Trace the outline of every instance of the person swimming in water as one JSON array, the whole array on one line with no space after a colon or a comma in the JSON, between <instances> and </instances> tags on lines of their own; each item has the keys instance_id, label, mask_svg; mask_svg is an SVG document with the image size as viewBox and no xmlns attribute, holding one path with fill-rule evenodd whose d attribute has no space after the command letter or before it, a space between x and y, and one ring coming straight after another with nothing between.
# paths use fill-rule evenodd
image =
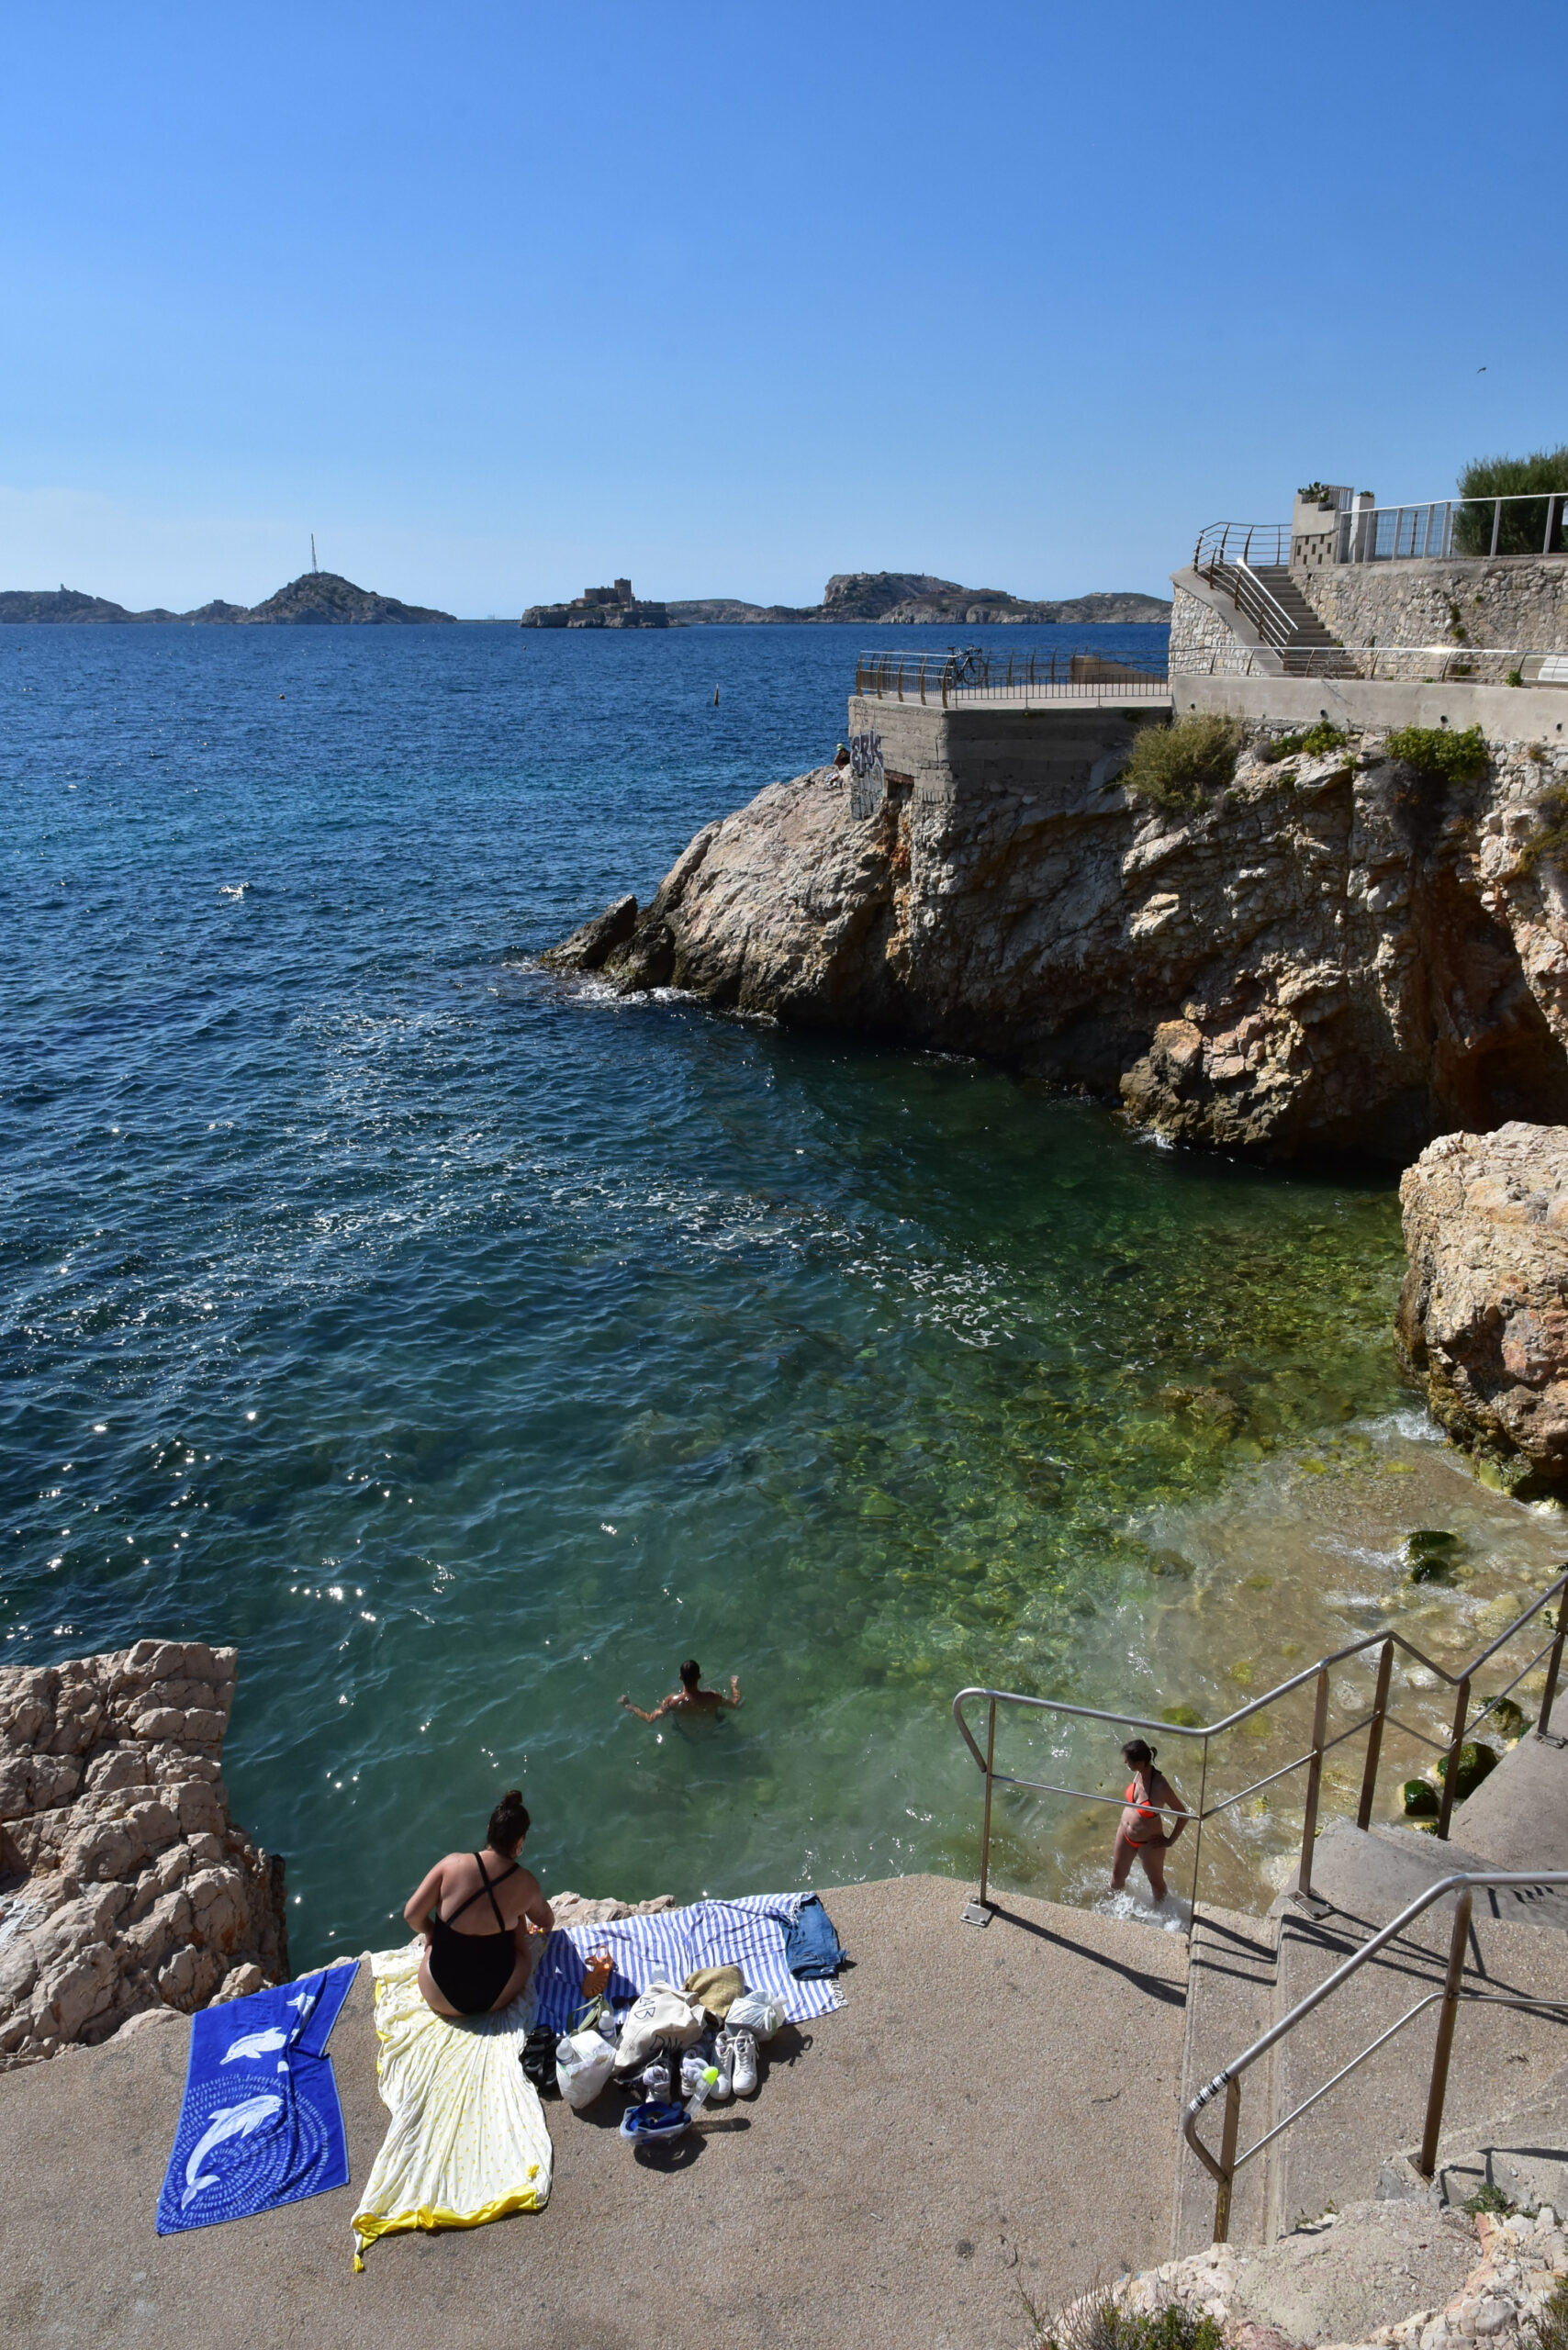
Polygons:
<instances>
[{"instance_id":1,"label":"person swimming in water","mask_svg":"<svg viewBox=\"0 0 1568 2350\"><path fill-rule=\"evenodd\" d=\"M654 1722L668 1713L715 1716L722 1708L738 1708L742 1702L737 1677L731 1675L729 1695L700 1687L700 1667L695 1660L688 1660L679 1666L680 1689L666 1696L650 1713L634 1705L628 1695L622 1695L620 1705L645 1722Z\"/></svg>"},{"instance_id":2,"label":"person swimming in water","mask_svg":"<svg viewBox=\"0 0 1568 2350\"><path fill-rule=\"evenodd\" d=\"M491 1815L484 1851L447 1854L429 1872L405 1907L405 1921L426 1944L418 1979L427 2004L438 2016L459 2017L495 2012L509 2005L526 1987L532 1965L531 1931L546 1934L554 1929L554 1915L533 1874L521 1866L517 1857L531 1824L519 1790L506 1792Z\"/></svg>"}]
</instances>

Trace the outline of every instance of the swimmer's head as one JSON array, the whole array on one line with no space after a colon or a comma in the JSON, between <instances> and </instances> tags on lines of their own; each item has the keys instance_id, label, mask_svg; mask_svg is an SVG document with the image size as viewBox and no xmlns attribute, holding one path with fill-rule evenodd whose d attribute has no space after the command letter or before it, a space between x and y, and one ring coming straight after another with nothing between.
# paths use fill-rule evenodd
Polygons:
<instances>
[{"instance_id":1,"label":"swimmer's head","mask_svg":"<svg viewBox=\"0 0 1568 2350\"><path fill-rule=\"evenodd\" d=\"M695 1660L688 1660L679 1665L679 1677L684 1688L689 1692L695 1692L700 1682L700 1666Z\"/></svg>"},{"instance_id":2,"label":"swimmer's head","mask_svg":"<svg viewBox=\"0 0 1568 2350\"><path fill-rule=\"evenodd\" d=\"M529 1831L531 1820L519 1790L511 1790L505 1793L492 1813L487 1829L487 1840L490 1849L505 1859L511 1860Z\"/></svg>"}]
</instances>

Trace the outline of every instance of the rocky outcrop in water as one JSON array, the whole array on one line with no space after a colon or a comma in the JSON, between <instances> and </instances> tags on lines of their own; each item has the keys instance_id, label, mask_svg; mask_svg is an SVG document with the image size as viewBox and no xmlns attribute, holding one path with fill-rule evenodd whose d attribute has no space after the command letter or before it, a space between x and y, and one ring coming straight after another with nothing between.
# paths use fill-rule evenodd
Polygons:
<instances>
[{"instance_id":1,"label":"rocky outcrop in water","mask_svg":"<svg viewBox=\"0 0 1568 2350\"><path fill-rule=\"evenodd\" d=\"M673 984L722 1006L992 1058L1053 1083L1121 1100L1138 1121L1172 1138L1275 1158L1364 1153L1407 1163L1435 1134L1519 1117L1568 1118L1568 901L1559 858L1568 752L1495 743L1482 779L1451 787L1393 756L1375 731L1281 756L1280 728L1250 727L1232 785L1195 807L1147 805L1117 783L1115 758L1081 766L1048 789L995 779L974 792L926 793L891 773L865 815L842 771L826 767L770 788L693 839L622 942L626 912L565 944L559 959L600 971L622 991Z\"/></svg>"},{"instance_id":2,"label":"rocky outcrop in water","mask_svg":"<svg viewBox=\"0 0 1568 2350\"><path fill-rule=\"evenodd\" d=\"M128 1650L46 1667L0 1670L0 2069L105 2040L138 2013L166 2006L188 2012L214 1998L238 1996L288 1975L283 1863L263 1852L230 1821L219 1761L235 1685L234 1650L145 1639Z\"/></svg>"},{"instance_id":3,"label":"rocky outcrop in water","mask_svg":"<svg viewBox=\"0 0 1568 2350\"><path fill-rule=\"evenodd\" d=\"M364 589L339 575L314 571L297 578L253 609L217 599L182 614L160 607L136 612L108 599L62 588L55 591L0 591L0 623L214 624L416 624L454 621L453 615L435 610L408 606L398 599Z\"/></svg>"},{"instance_id":4,"label":"rocky outcrop in water","mask_svg":"<svg viewBox=\"0 0 1568 2350\"><path fill-rule=\"evenodd\" d=\"M1523 1494L1568 1491L1568 1128L1511 1123L1489 1134L1450 1133L1430 1145L1402 1178L1401 1199L1409 1266L1397 1312L1397 1342L1406 1367L1425 1390L1432 1414L1455 1438L1475 1451L1498 1482Z\"/></svg>"}]
</instances>

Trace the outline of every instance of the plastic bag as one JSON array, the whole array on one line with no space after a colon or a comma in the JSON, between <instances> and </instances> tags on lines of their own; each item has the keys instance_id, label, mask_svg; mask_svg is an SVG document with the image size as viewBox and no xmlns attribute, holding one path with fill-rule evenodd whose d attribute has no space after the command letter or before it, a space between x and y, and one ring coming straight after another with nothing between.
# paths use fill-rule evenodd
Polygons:
<instances>
[{"instance_id":1,"label":"plastic bag","mask_svg":"<svg viewBox=\"0 0 1568 2350\"><path fill-rule=\"evenodd\" d=\"M681 2050L696 2040L702 2029L702 2018L679 1990L655 1977L623 2019L616 2061L617 2068L623 2079L641 2068L660 2041Z\"/></svg>"},{"instance_id":2,"label":"plastic bag","mask_svg":"<svg viewBox=\"0 0 1568 2350\"><path fill-rule=\"evenodd\" d=\"M556 2080L563 2098L575 2110L583 2110L599 2093L610 2080L615 2063L615 2049L596 2029L591 2029L564 2037L556 2043Z\"/></svg>"},{"instance_id":3,"label":"plastic bag","mask_svg":"<svg viewBox=\"0 0 1568 2350\"><path fill-rule=\"evenodd\" d=\"M758 2041L766 2041L774 2036L786 2020L779 2001L754 1992L746 1992L732 2003L724 2020L730 2030L742 2029L750 2031Z\"/></svg>"}]
</instances>

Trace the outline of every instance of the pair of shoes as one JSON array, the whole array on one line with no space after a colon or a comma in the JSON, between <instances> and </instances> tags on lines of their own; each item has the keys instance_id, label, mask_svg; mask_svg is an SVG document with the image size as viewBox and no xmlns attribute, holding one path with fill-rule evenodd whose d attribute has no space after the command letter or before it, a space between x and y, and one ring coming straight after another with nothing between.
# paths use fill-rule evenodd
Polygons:
<instances>
[{"instance_id":1,"label":"pair of shoes","mask_svg":"<svg viewBox=\"0 0 1568 2350\"><path fill-rule=\"evenodd\" d=\"M635 2143L657 2142L681 2136L690 2125L684 2105L668 2101L651 2100L642 2104L629 2106L622 2117L619 2132L622 2138Z\"/></svg>"},{"instance_id":2,"label":"pair of shoes","mask_svg":"<svg viewBox=\"0 0 1568 2350\"><path fill-rule=\"evenodd\" d=\"M723 2034L723 2043L727 2047L729 2081L736 2097L755 2096L758 2084L757 2052L755 2034L746 2028L736 2028ZM719 2058L722 2082L726 2073L724 2056Z\"/></svg>"}]
</instances>

